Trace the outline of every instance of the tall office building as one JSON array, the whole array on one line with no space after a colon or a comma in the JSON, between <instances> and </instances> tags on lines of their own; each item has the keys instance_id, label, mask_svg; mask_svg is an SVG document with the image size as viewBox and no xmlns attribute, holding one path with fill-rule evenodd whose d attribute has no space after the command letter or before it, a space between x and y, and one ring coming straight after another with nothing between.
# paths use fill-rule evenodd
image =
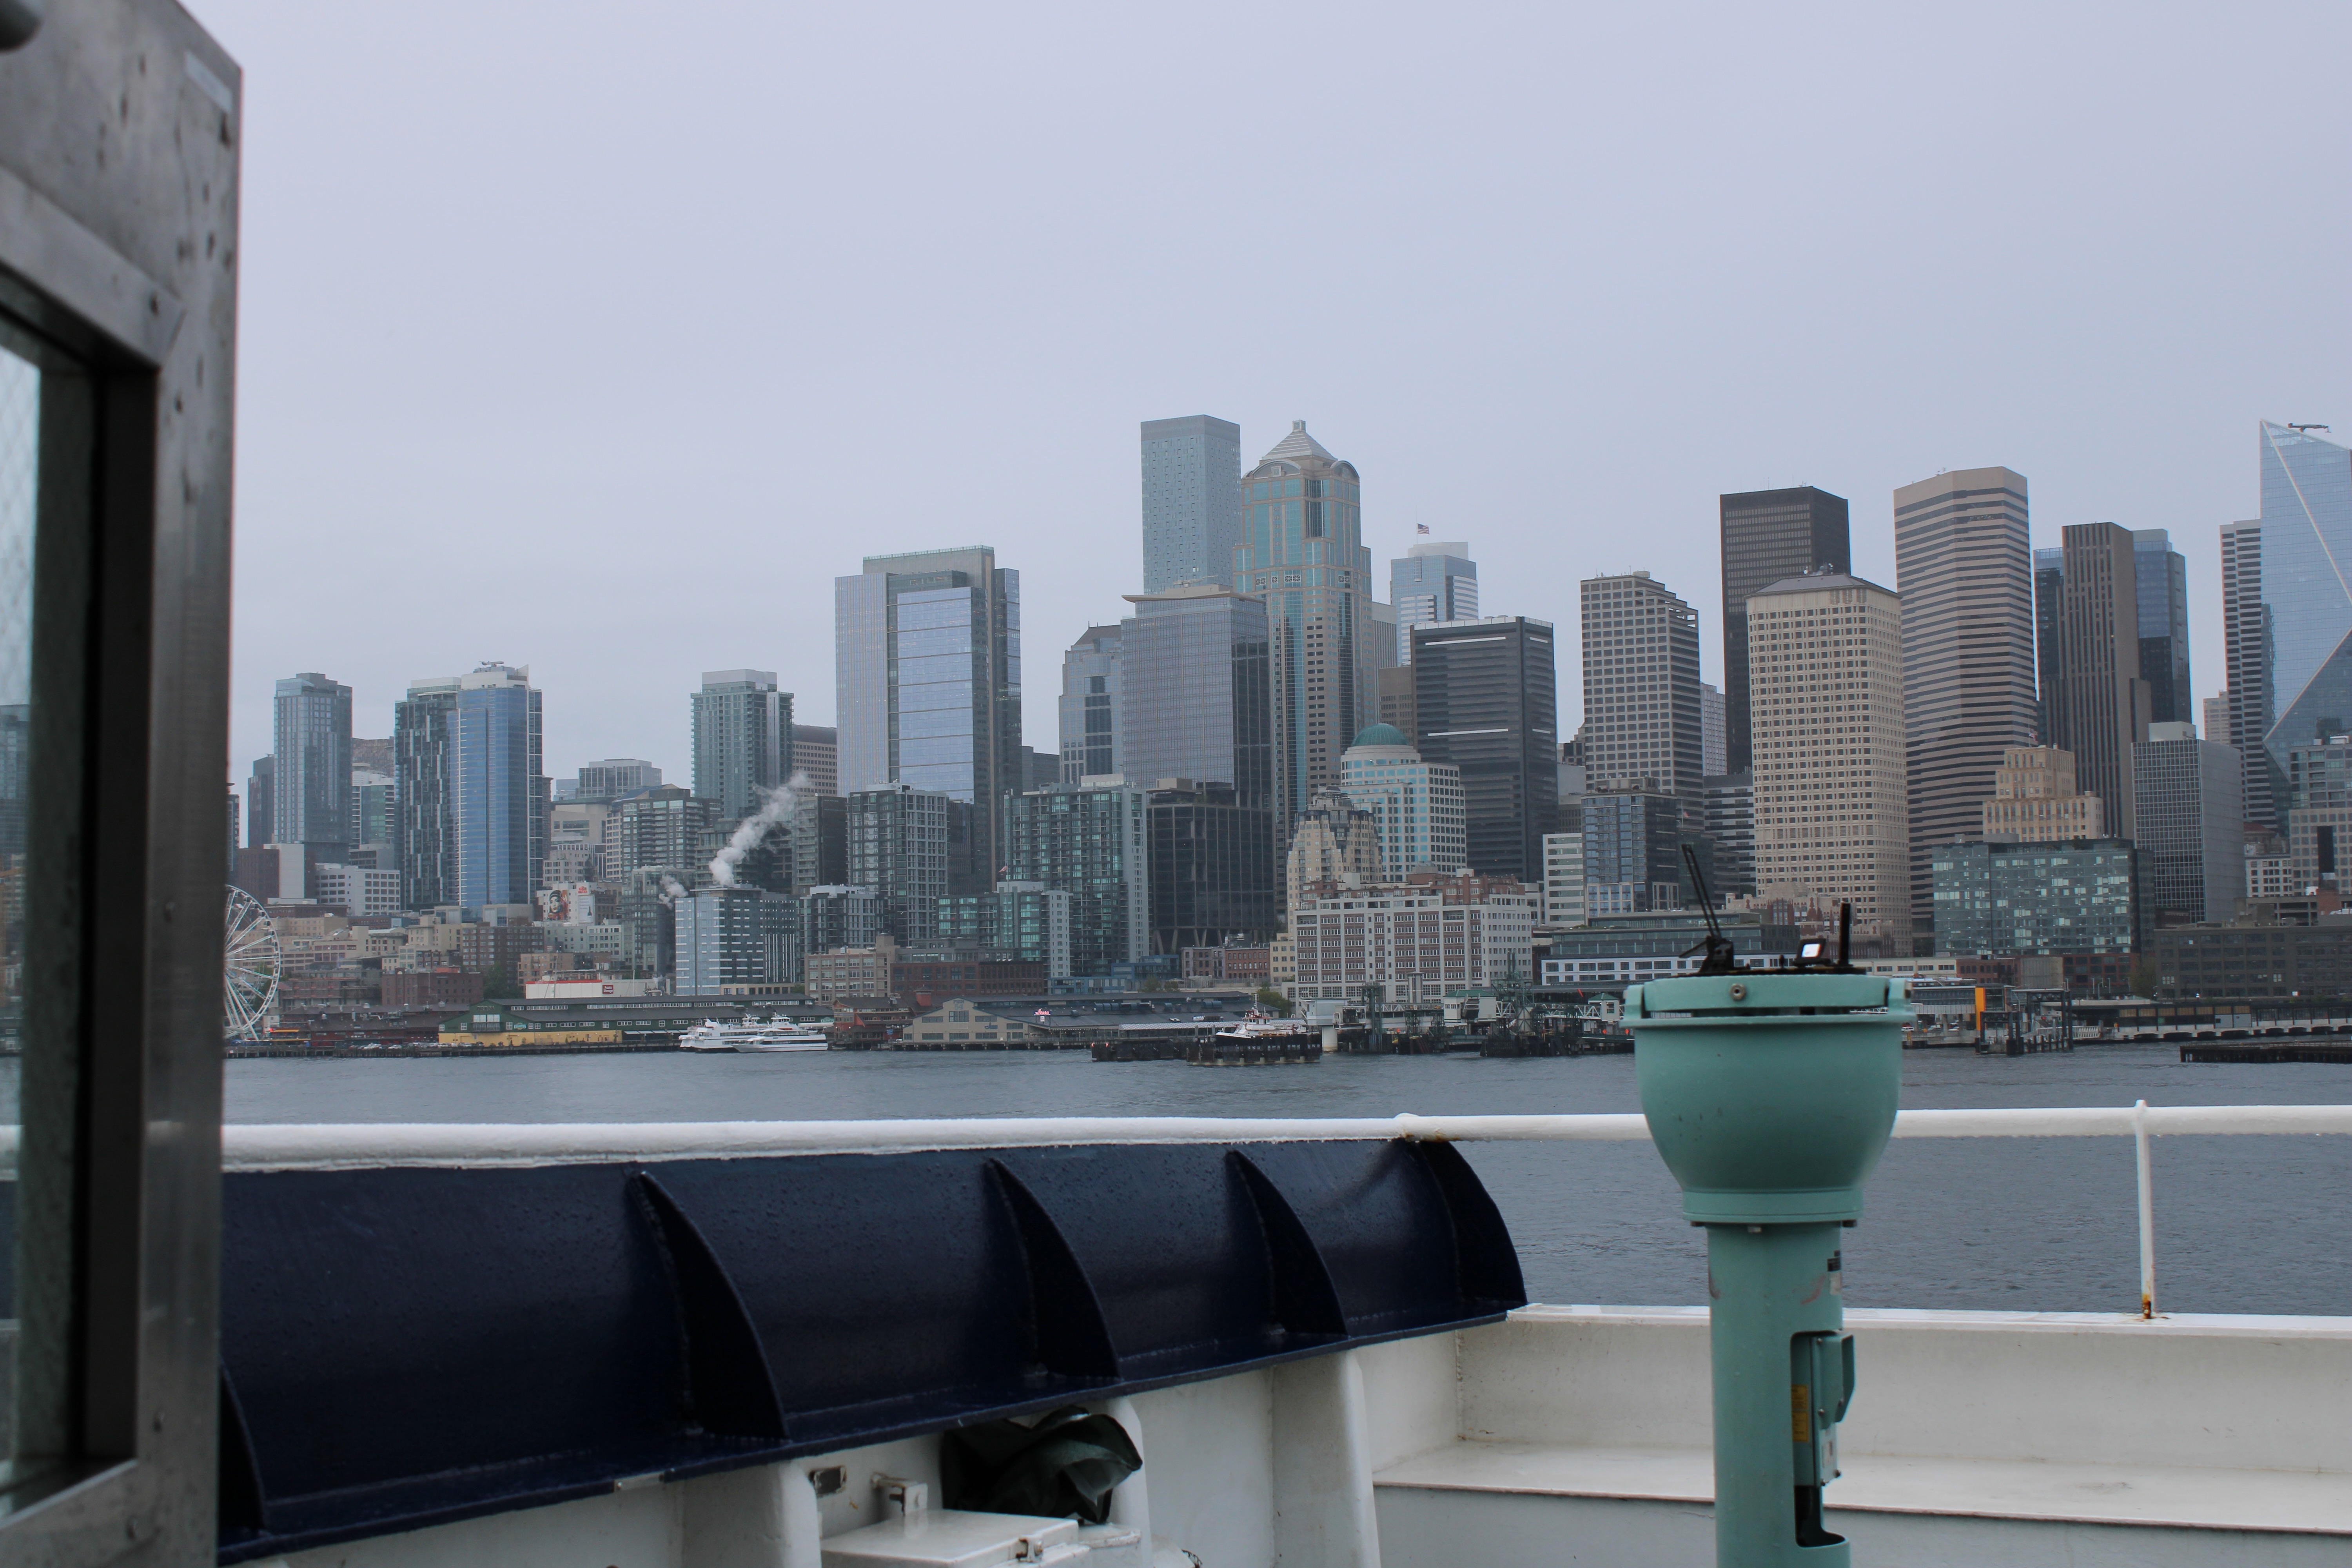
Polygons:
<instances>
[{"instance_id":1,"label":"tall office building","mask_svg":"<svg viewBox=\"0 0 2352 1568\"><path fill-rule=\"evenodd\" d=\"M1237 805L1267 813L1269 844L1274 797L1271 636L1266 603L1257 596L1203 584L1184 585L1163 594L1127 595L1134 612L1118 626L1123 668L1118 724L1119 764L1115 769L1140 788L1175 778L1231 785ZM1277 868L1270 852L1257 885L1271 893Z\"/></svg>"},{"instance_id":2,"label":"tall office building","mask_svg":"<svg viewBox=\"0 0 2352 1568\"><path fill-rule=\"evenodd\" d=\"M836 666L839 789L849 795L898 784L945 795L970 806L975 866L1002 864L997 840L1002 800L1021 784L1026 769L1022 724L1018 572L997 567L993 549L985 546L866 558L861 574L836 578Z\"/></svg>"},{"instance_id":3,"label":"tall office building","mask_svg":"<svg viewBox=\"0 0 2352 1568\"><path fill-rule=\"evenodd\" d=\"M1694 894L1681 854L1682 800L1648 776L1603 779L1581 802L1583 901L1585 917L1625 914L1683 907Z\"/></svg>"},{"instance_id":4,"label":"tall office building","mask_svg":"<svg viewBox=\"0 0 2352 1568\"><path fill-rule=\"evenodd\" d=\"M2288 772L2290 749L2326 738L2331 728L2352 721L2344 709L2344 689L2352 676L2352 450L2311 434L2320 426L2281 426L2265 421L2261 425L2262 591L2271 640L2268 689L2275 716L2264 738L2275 777Z\"/></svg>"},{"instance_id":5,"label":"tall office building","mask_svg":"<svg viewBox=\"0 0 2352 1568\"><path fill-rule=\"evenodd\" d=\"M2066 552L2055 548L2033 552L2033 734L2045 746L2056 746L2049 706L2058 699L2058 617L2066 599Z\"/></svg>"},{"instance_id":6,"label":"tall office building","mask_svg":"<svg viewBox=\"0 0 2352 1568\"><path fill-rule=\"evenodd\" d=\"M2058 842L2105 837L2105 803L2099 795L2078 790L2074 755L2060 747L2011 747L1995 774L1994 794L1981 805L1981 835L1989 840L2024 842Z\"/></svg>"},{"instance_id":7,"label":"tall office building","mask_svg":"<svg viewBox=\"0 0 2352 1568\"><path fill-rule=\"evenodd\" d=\"M1993 774L2008 747L2034 744L2038 735L2034 653L2034 601L2026 479L2003 467L1949 471L1894 491L1896 571L1903 625L1900 663L1908 780L1911 926L1923 942L1934 918L1934 889L1927 857L1932 847L1977 831L1982 801L1992 793Z\"/></svg>"},{"instance_id":8,"label":"tall office building","mask_svg":"<svg viewBox=\"0 0 2352 1568\"><path fill-rule=\"evenodd\" d=\"M1120 785L1074 788L1066 785L1013 796L1005 803L1006 879L1070 893L1071 965L1074 975L1105 975L1114 963L1140 960L1150 950L1151 924L1150 856L1147 792Z\"/></svg>"},{"instance_id":9,"label":"tall office building","mask_svg":"<svg viewBox=\"0 0 2352 1568\"><path fill-rule=\"evenodd\" d=\"M1852 572L1848 500L1809 486L1719 496L1719 511L1725 673L1725 753L1722 760L1703 764L1707 775L1743 771L1750 766L1749 713L1750 689L1747 663L1746 604L1748 597L1783 579L1823 568L1841 573Z\"/></svg>"},{"instance_id":10,"label":"tall office building","mask_svg":"<svg viewBox=\"0 0 2352 1568\"><path fill-rule=\"evenodd\" d=\"M1243 542L1239 426L1208 416L1144 421L1140 429L1143 591L1155 595L1185 583L1211 582L1231 586L1234 566L1234 551Z\"/></svg>"},{"instance_id":11,"label":"tall office building","mask_svg":"<svg viewBox=\"0 0 2352 1568\"><path fill-rule=\"evenodd\" d=\"M891 933L902 942L928 941L935 935L939 900L967 890L951 873L954 801L943 793L917 790L902 784L850 794L845 809L847 885L872 889L882 898Z\"/></svg>"},{"instance_id":12,"label":"tall office building","mask_svg":"<svg viewBox=\"0 0 2352 1568\"><path fill-rule=\"evenodd\" d=\"M1164 777L1146 788L1150 931L1150 949L1153 953L1177 953L1187 948L1263 942L1278 925L1271 813L1262 805L1243 805L1232 784Z\"/></svg>"},{"instance_id":13,"label":"tall office building","mask_svg":"<svg viewBox=\"0 0 2352 1568\"><path fill-rule=\"evenodd\" d=\"M1582 820L1580 809L1576 811L1576 822L1544 838L1545 873L1542 888L1542 923L1548 927L1570 927L1582 924L1586 917Z\"/></svg>"},{"instance_id":14,"label":"tall office building","mask_svg":"<svg viewBox=\"0 0 2352 1568\"><path fill-rule=\"evenodd\" d=\"M1475 619L1480 615L1476 563L1467 556L1467 542L1429 541L1412 545L1404 558L1392 561L1390 569L1390 605L1398 626L1394 662L1400 666L1412 661L1412 629L1416 625Z\"/></svg>"},{"instance_id":15,"label":"tall office building","mask_svg":"<svg viewBox=\"0 0 2352 1568\"><path fill-rule=\"evenodd\" d=\"M1701 724L1701 763L1703 777L1719 776L1727 771L1727 706L1725 693L1710 683L1702 682L1699 688Z\"/></svg>"},{"instance_id":16,"label":"tall office building","mask_svg":"<svg viewBox=\"0 0 2352 1568\"><path fill-rule=\"evenodd\" d=\"M836 728L795 723L791 727L793 773L806 773L809 782L805 794L839 797L841 794L837 763L838 734Z\"/></svg>"},{"instance_id":17,"label":"tall office building","mask_svg":"<svg viewBox=\"0 0 2352 1568\"><path fill-rule=\"evenodd\" d=\"M1718 896L1748 895L1756 892L1755 860L1756 815L1754 780L1751 771L1706 777L1703 786L1702 821L1705 832L1713 844L1713 867L1709 879L1711 891Z\"/></svg>"},{"instance_id":18,"label":"tall office building","mask_svg":"<svg viewBox=\"0 0 2352 1568\"><path fill-rule=\"evenodd\" d=\"M2044 694L2053 744L2074 753L2079 787L2102 798L2107 833L2120 838L2136 838L2132 771L2132 749L2147 737L2149 688L2139 673L2137 557L2133 533L2111 522L2067 525L2063 531L2063 580L2059 601L2055 692Z\"/></svg>"},{"instance_id":19,"label":"tall office building","mask_svg":"<svg viewBox=\"0 0 2352 1568\"><path fill-rule=\"evenodd\" d=\"M1335 458L1295 420L1292 430L1244 477L1245 537L1235 555L1234 588L1264 599L1269 614L1273 702L1275 807L1278 839L1287 840L1293 821L1313 797L1338 781L1340 754L1374 711L1379 658L1373 641L1371 560L1360 539L1360 481L1353 464Z\"/></svg>"},{"instance_id":20,"label":"tall office building","mask_svg":"<svg viewBox=\"0 0 2352 1568\"><path fill-rule=\"evenodd\" d=\"M1913 933L1911 785L1904 745L1908 605L1881 585L1841 573L1789 578L1749 598L1748 612L1754 719L1755 879L1760 894L1810 899L1823 907L1851 902L1855 931L1885 941L1892 956L1910 957Z\"/></svg>"},{"instance_id":21,"label":"tall office building","mask_svg":"<svg viewBox=\"0 0 2352 1568\"><path fill-rule=\"evenodd\" d=\"M2196 721L2189 649L2185 559L2170 546L2168 531L2161 529L2133 530L2140 672L2149 689L2150 723L2193 724Z\"/></svg>"},{"instance_id":22,"label":"tall office building","mask_svg":"<svg viewBox=\"0 0 2352 1568\"><path fill-rule=\"evenodd\" d=\"M841 796L811 792L801 795L787 821L793 890L800 893L815 887L847 883L847 827L846 801Z\"/></svg>"},{"instance_id":23,"label":"tall office building","mask_svg":"<svg viewBox=\"0 0 2352 1568\"><path fill-rule=\"evenodd\" d=\"M421 912L458 903L455 723L459 679L454 676L412 681L404 699L394 705L395 821L394 855L401 879L401 903L405 910Z\"/></svg>"},{"instance_id":24,"label":"tall office building","mask_svg":"<svg viewBox=\"0 0 2352 1568\"><path fill-rule=\"evenodd\" d=\"M1557 687L1553 626L1529 616L1496 616L1421 625L1413 628L1417 743L1421 756L1431 763L1449 763L1459 771L1464 803L1466 859L1462 863L1482 873L1514 877L1534 887L1542 878L1542 837L1556 830L1558 797Z\"/></svg>"},{"instance_id":25,"label":"tall office building","mask_svg":"<svg viewBox=\"0 0 2352 1568\"><path fill-rule=\"evenodd\" d=\"M572 798L576 801L610 803L642 791L659 787L664 784L660 768L646 760L614 758L580 764Z\"/></svg>"},{"instance_id":26,"label":"tall office building","mask_svg":"<svg viewBox=\"0 0 2352 1568\"><path fill-rule=\"evenodd\" d=\"M465 909L530 903L538 886L547 847L551 808L550 783L542 769L541 692L530 686L528 667L514 668L493 662L458 678L454 717L453 806L457 821L457 903Z\"/></svg>"},{"instance_id":27,"label":"tall office building","mask_svg":"<svg viewBox=\"0 0 2352 1568\"><path fill-rule=\"evenodd\" d=\"M802 921L795 899L758 888L712 886L677 901L674 909L676 990L679 995L711 995L731 987L783 984L798 979Z\"/></svg>"},{"instance_id":28,"label":"tall office building","mask_svg":"<svg viewBox=\"0 0 2352 1568\"><path fill-rule=\"evenodd\" d=\"M2145 852L2153 915L2163 923L2224 923L2233 916L2237 900L2244 895L2243 815L2238 759L2231 746L2197 738L2188 723L2151 724L2149 739L2136 747L2133 755L2138 847Z\"/></svg>"},{"instance_id":29,"label":"tall office building","mask_svg":"<svg viewBox=\"0 0 2352 1568\"><path fill-rule=\"evenodd\" d=\"M1089 626L1064 654L1059 707L1059 782L1076 784L1084 777L1118 774L1122 770L1119 728L1122 716L1122 668L1120 627L1115 625Z\"/></svg>"},{"instance_id":30,"label":"tall office building","mask_svg":"<svg viewBox=\"0 0 2352 1568\"><path fill-rule=\"evenodd\" d=\"M352 770L352 689L314 671L276 681L274 707L274 772L273 842L303 845L308 864L342 862L354 837L350 817Z\"/></svg>"},{"instance_id":31,"label":"tall office building","mask_svg":"<svg viewBox=\"0 0 2352 1568\"><path fill-rule=\"evenodd\" d=\"M1580 586L1585 765L1591 778L1650 777L1667 793L1695 800L1699 794L1704 768L1697 628L1695 610L1644 571L1583 580ZM1424 711L1422 729L1431 728Z\"/></svg>"},{"instance_id":32,"label":"tall office building","mask_svg":"<svg viewBox=\"0 0 2352 1568\"><path fill-rule=\"evenodd\" d=\"M2274 717L2272 697L2273 636L2263 585L2263 524L2258 519L2224 525L2221 531L2228 730L2210 733L2208 738L2226 742L2238 751L2246 820L2276 833L2284 824L2280 797L2283 779L2266 742Z\"/></svg>"},{"instance_id":33,"label":"tall office building","mask_svg":"<svg viewBox=\"0 0 2352 1568\"><path fill-rule=\"evenodd\" d=\"M2352 877L2352 740L2340 731L2302 742L2288 747L2286 843L2294 889L2341 892Z\"/></svg>"},{"instance_id":34,"label":"tall office building","mask_svg":"<svg viewBox=\"0 0 2352 1568\"><path fill-rule=\"evenodd\" d=\"M696 795L717 801L725 822L737 823L759 811L772 792L785 783L793 772L792 694L780 692L776 672L745 668L704 672L701 689L691 697L693 786Z\"/></svg>"},{"instance_id":35,"label":"tall office building","mask_svg":"<svg viewBox=\"0 0 2352 1568\"><path fill-rule=\"evenodd\" d=\"M1375 724L1360 733L1342 759L1344 793L1355 806L1371 814L1378 835L1384 879L1398 882L1417 868L1450 873L1468 865L1463 783L1460 770L1453 763L1424 759L1397 729Z\"/></svg>"},{"instance_id":36,"label":"tall office building","mask_svg":"<svg viewBox=\"0 0 2352 1568\"><path fill-rule=\"evenodd\" d=\"M357 767L353 770L350 815L352 833L352 852L356 858L364 848L370 858L364 862L369 868L390 871L395 869L392 857L396 827L397 785L394 774Z\"/></svg>"},{"instance_id":37,"label":"tall office building","mask_svg":"<svg viewBox=\"0 0 2352 1568\"><path fill-rule=\"evenodd\" d=\"M1295 910L1309 888L1325 881L1370 885L1381 879L1383 868L1381 847L1376 819L1370 812L1358 807L1343 791L1336 787L1315 797L1299 817L1288 847L1286 868L1286 908Z\"/></svg>"}]
</instances>

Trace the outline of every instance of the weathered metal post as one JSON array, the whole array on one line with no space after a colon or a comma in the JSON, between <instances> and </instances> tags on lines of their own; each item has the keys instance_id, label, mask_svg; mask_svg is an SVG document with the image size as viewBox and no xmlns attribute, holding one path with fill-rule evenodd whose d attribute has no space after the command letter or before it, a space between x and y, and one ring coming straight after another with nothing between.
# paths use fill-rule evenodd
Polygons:
<instances>
[{"instance_id":1,"label":"weathered metal post","mask_svg":"<svg viewBox=\"0 0 2352 1568\"><path fill-rule=\"evenodd\" d=\"M1855 1384L1852 1339L1843 1331L1841 1233L1863 1214L1861 1187L1891 1135L1900 1093L1902 1027L1913 1018L1900 981L1853 973L1735 971L1651 983L1627 991L1624 1020L1635 1036L1639 1092L1654 1142L1685 1192L1685 1215L1708 1233L1717 1558L1719 1568L1849 1563L1849 1545L1822 1525L1822 1489L1837 1473L1836 1430Z\"/></svg>"}]
</instances>

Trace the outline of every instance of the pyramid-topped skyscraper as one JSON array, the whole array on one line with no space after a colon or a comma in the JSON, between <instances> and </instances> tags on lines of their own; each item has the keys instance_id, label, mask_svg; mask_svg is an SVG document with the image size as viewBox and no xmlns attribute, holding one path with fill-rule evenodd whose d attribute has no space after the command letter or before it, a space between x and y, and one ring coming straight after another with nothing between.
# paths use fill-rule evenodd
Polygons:
<instances>
[{"instance_id":1,"label":"pyramid-topped skyscraper","mask_svg":"<svg viewBox=\"0 0 2352 1568\"><path fill-rule=\"evenodd\" d=\"M1351 463L1335 458L1307 433L1304 421L1294 421L1291 431L1244 477L1244 538L1234 554L1234 588L1265 598L1271 632L1275 791L1278 838L1286 844L1292 822L1315 795L1339 784L1340 758L1352 738L1377 716L1371 557L1361 542L1360 475Z\"/></svg>"}]
</instances>

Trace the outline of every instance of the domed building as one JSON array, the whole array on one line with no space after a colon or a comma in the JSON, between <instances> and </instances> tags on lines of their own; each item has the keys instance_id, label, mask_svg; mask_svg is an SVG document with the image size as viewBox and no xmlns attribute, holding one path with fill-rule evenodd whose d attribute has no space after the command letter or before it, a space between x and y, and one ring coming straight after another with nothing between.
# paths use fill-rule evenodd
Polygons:
<instances>
[{"instance_id":1,"label":"domed building","mask_svg":"<svg viewBox=\"0 0 2352 1568\"><path fill-rule=\"evenodd\" d=\"M1452 763L1425 762L1402 731L1391 725L1378 722L1361 730L1342 755L1340 788L1358 809L1371 814L1378 830L1383 879L1401 882L1410 870L1433 868L1450 873L1465 865L1466 853L1466 816L1461 771Z\"/></svg>"}]
</instances>

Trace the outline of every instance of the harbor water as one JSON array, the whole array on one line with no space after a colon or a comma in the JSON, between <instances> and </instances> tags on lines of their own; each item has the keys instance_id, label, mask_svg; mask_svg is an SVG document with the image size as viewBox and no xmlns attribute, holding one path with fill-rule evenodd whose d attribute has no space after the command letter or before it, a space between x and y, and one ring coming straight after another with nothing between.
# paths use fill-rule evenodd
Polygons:
<instances>
[{"instance_id":1,"label":"harbor water","mask_svg":"<svg viewBox=\"0 0 2352 1568\"><path fill-rule=\"evenodd\" d=\"M1177 1063L1095 1064L1083 1052L695 1054L667 1052L482 1058L237 1059L227 1064L226 1117L250 1122L700 1121L1043 1115L1364 1116L1639 1110L1631 1056L1495 1061L1466 1058L1333 1057L1313 1066L1210 1068ZM1850 1305L2053 1310L2137 1310L2137 1264L2132 1145L2129 1138L1896 1140L1868 1187L1868 1212L1843 1248ZM2173 1311L2352 1314L2352 1137L2163 1137L2153 1142L2159 1307ZM1681 1219L1677 1189L1651 1146L1636 1143L1464 1145L1499 1205L1519 1250L1533 1300L1663 1306L1705 1300L1705 1242ZM2014 1059L1935 1049L1906 1055L1905 1108L2352 1102L2352 1068L2320 1065L2183 1065L2174 1047L2099 1047ZM13 1113L13 1061L0 1068L0 1101Z\"/></svg>"}]
</instances>

